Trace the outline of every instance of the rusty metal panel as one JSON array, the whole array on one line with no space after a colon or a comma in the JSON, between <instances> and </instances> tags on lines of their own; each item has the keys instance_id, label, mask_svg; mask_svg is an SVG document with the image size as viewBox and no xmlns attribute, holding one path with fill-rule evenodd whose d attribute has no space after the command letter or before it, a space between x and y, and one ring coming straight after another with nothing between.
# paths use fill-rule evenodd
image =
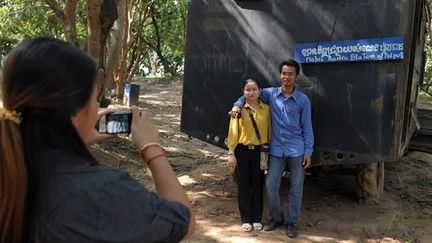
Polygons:
<instances>
[{"instance_id":1,"label":"rusty metal panel","mask_svg":"<svg viewBox=\"0 0 432 243\"><path fill-rule=\"evenodd\" d=\"M378 161L393 161L398 159L404 146L402 139L406 137L412 126L409 112L404 114L405 109L413 99L410 95L413 69L419 62L413 62L416 51L423 46L415 41L424 35L413 26L420 21L424 0L409 1L405 0L326 0L311 0L293 1L271 0L239 1L229 0L191 0L189 5L188 26L186 41L185 66L181 131L221 147L225 147L224 141L226 137L229 120L226 115L233 103L242 93L240 89L241 82L249 77L258 79L266 86L279 86L278 64L285 59L294 58L295 45L301 43L326 42L402 36L404 40L404 60L357 62L315 63L303 64L297 87L310 98L312 103L315 144L314 162L324 164L364 163Z\"/></svg>"}]
</instances>

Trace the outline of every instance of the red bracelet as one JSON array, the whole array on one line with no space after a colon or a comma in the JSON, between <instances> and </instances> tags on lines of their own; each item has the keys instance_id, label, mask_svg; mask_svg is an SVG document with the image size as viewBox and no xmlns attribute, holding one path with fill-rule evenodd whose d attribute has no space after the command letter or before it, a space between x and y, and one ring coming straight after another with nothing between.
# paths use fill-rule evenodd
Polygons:
<instances>
[{"instance_id":1,"label":"red bracelet","mask_svg":"<svg viewBox=\"0 0 432 243\"><path fill-rule=\"evenodd\" d=\"M163 149L162 145L159 143L147 143L149 144L145 144L140 150L140 153L143 154L151 147L153 146L157 146L161 148L162 149Z\"/></svg>"},{"instance_id":2,"label":"red bracelet","mask_svg":"<svg viewBox=\"0 0 432 243\"><path fill-rule=\"evenodd\" d=\"M140 152L141 158L145 161L146 161L145 158L145 156L144 156L147 150L151 147L156 146L161 148L162 150L163 151L164 151L163 146L162 148L161 144L157 143L147 143L149 144L145 144L141 149Z\"/></svg>"},{"instance_id":3,"label":"red bracelet","mask_svg":"<svg viewBox=\"0 0 432 243\"><path fill-rule=\"evenodd\" d=\"M160 157L164 157L165 155L164 151L163 153L153 156L153 157L146 161L147 165L149 166L152 161Z\"/></svg>"}]
</instances>

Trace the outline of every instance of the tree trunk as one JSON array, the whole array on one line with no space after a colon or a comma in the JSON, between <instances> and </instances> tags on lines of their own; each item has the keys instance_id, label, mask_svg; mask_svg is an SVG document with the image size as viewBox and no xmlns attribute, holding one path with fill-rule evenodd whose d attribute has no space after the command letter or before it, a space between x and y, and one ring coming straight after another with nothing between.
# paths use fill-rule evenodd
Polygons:
<instances>
[{"instance_id":1,"label":"tree trunk","mask_svg":"<svg viewBox=\"0 0 432 243\"><path fill-rule=\"evenodd\" d=\"M74 36L76 40L77 38L76 33L76 28L77 10L76 12L77 4L77 0L67 0L65 4L65 11L67 18L69 21L69 22L73 28ZM77 39L77 44L78 44L78 40Z\"/></svg>"},{"instance_id":2,"label":"tree trunk","mask_svg":"<svg viewBox=\"0 0 432 243\"><path fill-rule=\"evenodd\" d=\"M87 23L88 33L88 52L95 60L98 66L97 82L99 83L99 90L98 99L101 103L102 108L108 103L104 92L106 87L105 80L106 75L105 68L105 49L106 41L110 33L110 31L117 17L117 6L115 0L88 0L88 19Z\"/></svg>"},{"instance_id":3,"label":"tree trunk","mask_svg":"<svg viewBox=\"0 0 432 243\"><path fill-rule=\"evenodd\" d=\"M76 33L76 12L77 0L67 0L65 4L65 10L62 9L58 3L54 0L45 0L45 1L55 13L59 19L63 27L66 39L66 41L77 47L79 46L79 44Z\"/></svg>"},{"instance_id":4,"label":"tree trunk","mask_svg":"<svg viewBox=\"0 0 432 243\"><path fill-rule=\"evenodd\" d=\"M375 204L379 203L380 198L383 193L384 181L384 162L377 162L375 163L363 164L359 164L356 166L357 174L357 188L356 193L360 203L367 204L375 203Z\"/></svg>"},{"instance_id":5,"label":"tree trunk","mask_svg":"<svg viewBox=\"0 0 432 243\"><path fill-rule=\"evenodd\" d=\"M157 60L156 60L151 56L153 55L149 55L150 69L150 74L153 76L155 76L157 71Z\"/></svg>"},{"instance_id":6,"label":"tree trunk","mask_svg":"<svg viewBox=\"0 0 432 243\"><path fill-rule=\"evenodd\" d=\"M155 51L161 63L164 68L164 70L171 74L171 76L177 76L177 74L173 67L171 66L170 66L169 62L163 54L161 49L159 48L155 50Z\"/></svg>"},{"instance_id":7,"label":"tree trunk","mask_svg":"<svg viewBox=\"0 0 432 243\"><path fill-rule=\"evenodd\" d=\"M143 29L145 21L149 18L149 8L154 2L153 0L148 2L145 6L142 7L143 11L139 11L138 8L133 4L131 4L131 8L135 6L135 13L139 12L139 23L137 29L134 35L134 39L130 42L128 46L128 50L132 50L132 45L135 45L134 55L129 58L129 66L127 72L127 79L126 83L131 83L133 78L137 71L140 65L143 56L144 44L144 40L143 42L145 32Z\"/></svg>"},{"instance_id":8,"label":"tree trunk","mask_svg":"<svg viewBox=\"0 0 432 243\"><path fill-rule=\"evenodd\" d=\"M122 56L120 60L119 75L119 77L117 85L117 96L119 99L123 99L124 93L124 87L126 82L127 58L128 50L129 28L129 21L128 0L124 0L124 5L125 3L124 9L122 9L124 17L124 27L122 43Z\"/></svg>"},{"instance_id":9,"label":"tree trunk","mask_svg":"<svg viewBox=\"0 0 432 243\"><path fill-rule=\"evenodd\" d=\"M138 42L138 46L137 46L135 59L133 65L131 69L128 73L128 75L126 83L131 83L134 75L135 75L140 65L140 63L142 59L143 50L144 50L143 46L143 42L141 38L139 38Z\"/></svg>"},{"instance_id":10,"label":"tree trunk","mask_svg":"<svg viewBox=\"0 0 432 243\"><path fill-rule=\"evenodd\" d=\"M97 65L98 72L97 73L96 81L99 85L99 90L98 99L101 103L101 107L105 107L106 103L104 99L104 81L105 75L103 61L101 66L100 54L101 56L101 30L100 13L101 7L103 0L89 0L87 5L88 9L88 19L87 24L88 32L87 30L88 35L87 40L88 45L87 46L87 51L89 55L93 57Z\"/></svg>"},{"instance_id":11,"label":"tree trunk","mask_svg":"<svg viewBox=\"0 0 432 243\"><path fill-rule=\"evenodd\" d=\"M160 35L159 25L158 24L156 19L154 15L154 9L152 6L150 9L150 13L152 20L152 24L154 28L156 37L156 45L153 45L148 42L147 43L151 49L152 48L155 51L159 58L161 63L164 68L165 71L169 72L172 76L176 76L177 74L175 70L169 65L169 62L163 54L161 46L162 42Z\"/></svg>"},{"instance_id":12,"label":"tree trunk","mask_svg":"<svg viewBox=\"0 0 432 243\"><path fill-rule=\"evenodd\" d=\"M97 64L101 63L100 62L101 38L101 28L100 13L101 7L103 0L88 0L88 19L87 24L88 32L88 38L87 44L88 42L87 50L89 55L93 57ZM101 81L103 80L98 80Z\"/></svg>"},{"instance_id":13,"label":"tree trunk","mask_svg":"<svg viewBox=\"0 0 432 243\"><path fill-rule=\"evenodd\" d=\"M116 22L116 29L110 49L109 55L107 61L105 72L106 73L105 77L104 88L103 92L105 93L107 91L107 87L110 87L113 82L113 73L117 66L118 66L121 52L122 41L124 36L123 32L125 28L125 20L124 10L126 6L126 1L120 1L118 7L118 18Z\"/></svg>"}]
</instances>

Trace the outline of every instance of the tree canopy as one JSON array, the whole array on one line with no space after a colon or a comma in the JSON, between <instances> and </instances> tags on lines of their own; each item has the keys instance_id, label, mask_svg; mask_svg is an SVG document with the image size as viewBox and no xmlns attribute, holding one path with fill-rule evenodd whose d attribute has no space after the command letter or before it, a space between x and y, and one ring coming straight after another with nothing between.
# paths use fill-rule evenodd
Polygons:
<instances>
[{"instance_id":1,"label":"tree canopy","mask_svg":"<svg viewBox=\"0 0 432 243\"><path fill-rule=\"evenodd\" d=\"M183 68L183 55L187 8L188 0L0 0L0 59L10 51L21 40L38 36L50 36L66 40L72 44L80 47L94 57L98 65L99 71L98 81L101 85L101 97L105 95L108 89L116 88L118 98L122 97L124 84L132 81L134 76L152 76L181 75Z\"/></svg>"}]
</instances>

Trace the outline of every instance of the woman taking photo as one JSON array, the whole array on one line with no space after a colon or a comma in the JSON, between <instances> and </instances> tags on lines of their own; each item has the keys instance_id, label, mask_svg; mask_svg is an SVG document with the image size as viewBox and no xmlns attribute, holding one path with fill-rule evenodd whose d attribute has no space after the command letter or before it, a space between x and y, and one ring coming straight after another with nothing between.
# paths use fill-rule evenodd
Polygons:
<instances>
[{"instance_id":1,"label":"woman taking photo","mask_svg":"<svg viewBox=\"0 0 432 243\"><path fill-rule=\"evenodd\" d=\"M194 230L195 221L193 212L183 189L167 160L160 144L157 128L147 119L147 115L136 107L131 108L133 113L131 139L143 159L151 171L156 188L156 193L150 192L127 173L99 165L86 146L113 137L106 134L99 134L94 127L100 116L108 112L98 113L96 74L96 64L87 54L63 41L51 38L38 38L21 43L9 53L4 65L2 83L3 106L0 110L0 242L169 242L177 242L190 236Z\"/></svg>"},{"instance_id":2,"label":"woman taking photo","mask_svg":"<svg viewBox=\"0 0 432 243\"><path fill-rule=\"evenodd\" d=\"M238 205L240 213L242 225L241 227L243 231L249 232L253 230L262 230L263 226L261 222L263 209L263 189L264 171L260 169L260 152L261 144L267 143L270 139L270 107L264 103L259 99L261 87L258 81L247 79L243 85L243 91L246 102L240 111L242 115L231 118L229 127L228 138L228 146L229 150L228 165L231 169L235 169L238 188ZM255 121L259 136L255 130L253 122Z\"/></svg>"}]
</instances>

